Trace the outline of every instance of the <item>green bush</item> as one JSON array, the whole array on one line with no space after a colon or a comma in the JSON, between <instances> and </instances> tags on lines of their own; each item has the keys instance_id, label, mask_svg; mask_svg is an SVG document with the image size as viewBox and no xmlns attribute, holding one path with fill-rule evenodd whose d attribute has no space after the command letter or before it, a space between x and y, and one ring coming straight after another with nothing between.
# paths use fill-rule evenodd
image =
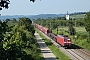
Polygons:
<instances>
[{"instance_id":1,"label":"green bush","mask_svg":"<svg viewBox=\"0 0 90 60\"><path fill-rule=\"evenodd\" d=\"M87 37L87 34L79 33L78 35L77 33L77 38L81 40L86 39L87 39L88 35Z\"/></svg>"}]
</instances>

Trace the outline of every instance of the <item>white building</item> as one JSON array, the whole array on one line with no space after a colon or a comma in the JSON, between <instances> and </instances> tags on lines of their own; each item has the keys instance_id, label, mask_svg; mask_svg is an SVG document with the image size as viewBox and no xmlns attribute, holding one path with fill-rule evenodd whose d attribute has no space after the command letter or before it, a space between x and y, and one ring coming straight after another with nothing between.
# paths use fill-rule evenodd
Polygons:
<instances>
[{"instance_id":1,"label":"white building","mask_svg":"<svg viewBox=\"0 0 90 60\"><path fill-rule=\"evenodd\" d=\"M69 15L67 10L66 19L67 20L69 20Z\"/></svg>"}]
</instances>

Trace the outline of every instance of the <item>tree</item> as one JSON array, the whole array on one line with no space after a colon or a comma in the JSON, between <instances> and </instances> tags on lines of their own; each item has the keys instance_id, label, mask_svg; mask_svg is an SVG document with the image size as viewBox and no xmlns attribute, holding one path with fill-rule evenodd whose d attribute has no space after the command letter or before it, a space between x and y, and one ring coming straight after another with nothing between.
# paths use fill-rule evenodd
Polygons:
<instances>
[{"instance_id":1,"label":"tree","mask_svg":"<svg viewBox=\"0 0 90 60\"><path fill-rule=\"evenodd\" d=\"M8 22L4 22L0 21L0 48L4 48L3 47L4 35L7 31L8 25L6 23Z\"/></svg>"},{"instance_id":2,"label":"tree","mask_svg":"<svg viewBox=\"0 0 90 60\"><path fill-rule=\"evenodd\" d=\"M24 25L28 31L32 32L33 36L35 32L35 31L33 26L31 25L32 23L31 19L27 18L20 18L19 21L19 26L23 26Z\"/></svg>"},{"instance_id":3,"label":"tree","mask_svg":"<svg viewBox=\"0 0 90 60\"><path fill-rule=\"evenodd\" d=\"M35 30L34 31L34 27L31 23L33 22L28 18L20 18L19 21L18 21L15 23L14 24L12 20L10 23L11 23L10 27L10 31L6 31L9 30L6 28L9 28L9 25L5 23L9 20L7 18L6 22L4 22L0 21L0 60L40 60L39 54L38 50L39 51L37 47L37 42L34 35L31 34L34 34ZM30 51L28 54L26 51L26 50ZM21 24L18 24L19 23ZM36 53L38 54L35 54Z\"/></svg>"},{"instance_id":4,"label":"tree","mask_svg":"<svg viewBox=\"0 0 90 60\"><path fill-rule=\"evenodd\" d=\"M70 35L75 35L76 33L75 28L69 26L69 31Z\"/></svg>"},{"instance_id":5,"label":"tree","mask_svg":"<svg viewBox=\"0 0 90 60\"><path fill-rule=\"evenodd\" d=\"M88 33L89 31L89 36L88 34L90 40L90 13L89 11L86 15L86 18L84 20L85 28Z\"/></svg>"},{"instance_id":6,"label":"tree","mask_svg":"<svg viewBox=\"0 0 90 60\"><path fill-rule=\"evenodd\" d=\"M0 23L0 60L7 60L5 59L1 59L4 58L5 54L5 49L3 49L3 44L5 40L4 38L6 33L8 29L8 26L6 21L2 22L1 20Z\"/></svg>"},{"instance_id":7,"label":"tree","mask_svg":"<svg viewBox=\"0 0 90 60\"><path fill-rule=\"evenodd\" d=\"M9 9L8 4L10 4L10 1L8 0L0 0L0 10L2 10L2 7L8 9L8 7Z\"/></svg>"},{"instance_id":8,"label":"tree","mask_svg":"<svg viewBox=\"0 0 90 60\"><path fill-rule=\"evenodd\" d=\"M15 22L16 20L16 18L13 18L12 21Z\"/></svg>"},{"instance_id":9,"label":"tree","mask_svg":"<svg viewBox=\"0 0 90 60\"><path fill-rule=\"evenodd\" d=\"M11 20L7 18L6 20L7 22Z\"/></svg>"},{"instance_id":10,"label":"tree","mask_svg":"<svg viewBox=\"0 0 90 60\"><path fill-rule=\"evenodd\" d=\"M31 0L29 1L35 2L35 0Z\"/></svg>"},{"instance_id":11,"label":"tree","mask_svg":"<svg viewBox=\"0 0 90 60\"><path fill-rule=\"evenodd\" d=\"M10 4L10 0L0 0L0 9L1 11L3 7L4 8L8 9L9 8L8 4ZM35 2L35 0L30 0L31 2ZM42 0L40 0L40 1L41 1Z\"/></svg>"},{"instance_id":12,"label":"tree","mask_svg":"<svg viewBox=\"0 0 90 60\"><path fill-rule=\"evenodd\" d=\"M76 33L75 28L73 28L73 22L69 22L69 34L71 35L75 35Z\"/></svg>"}]
</instances>

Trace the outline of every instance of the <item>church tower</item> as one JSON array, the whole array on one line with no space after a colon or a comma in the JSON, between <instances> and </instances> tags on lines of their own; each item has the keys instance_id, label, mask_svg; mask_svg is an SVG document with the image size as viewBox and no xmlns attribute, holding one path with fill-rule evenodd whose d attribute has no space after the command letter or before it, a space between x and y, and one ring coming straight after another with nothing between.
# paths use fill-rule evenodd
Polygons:
<instances>
[{"instance_id":1,"label":"church tower","mask_svg":"<svg viewBox=\"0 0 90 60\"><path fill-rule=\"evenodd\" d=\"M69 20L69 15L67 10L66 19L67 20Z\"/></svg>"}]
</instances>

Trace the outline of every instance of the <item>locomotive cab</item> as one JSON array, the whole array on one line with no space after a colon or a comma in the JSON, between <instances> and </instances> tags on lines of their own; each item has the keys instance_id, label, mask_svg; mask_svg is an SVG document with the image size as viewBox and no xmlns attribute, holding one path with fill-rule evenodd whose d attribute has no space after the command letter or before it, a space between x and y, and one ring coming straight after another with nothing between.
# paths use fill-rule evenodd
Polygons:
<instances>
[{"instance_id":1,"label":"locomotive cab","mask_svg":"<svg viewBox=\"0 0 90 60\"><path fill-rule=\"evenodd\" d=\"M57 41L60 45L61 43L61 46L66 47L70 47L71 45L71 40L69 36L65 35L57 35Z\"/></svg>"},{"instance_id":2,"label":"locomotive cab","mask_svg":"<svg viewBox=\"0 0 90 60\"><path fill-rule=\"evenodd\" d=\"M71 41L70 37L66 36L64 36L64 46L69 46L67 47L71 46Z\"/></svg>"}]
</instances>

